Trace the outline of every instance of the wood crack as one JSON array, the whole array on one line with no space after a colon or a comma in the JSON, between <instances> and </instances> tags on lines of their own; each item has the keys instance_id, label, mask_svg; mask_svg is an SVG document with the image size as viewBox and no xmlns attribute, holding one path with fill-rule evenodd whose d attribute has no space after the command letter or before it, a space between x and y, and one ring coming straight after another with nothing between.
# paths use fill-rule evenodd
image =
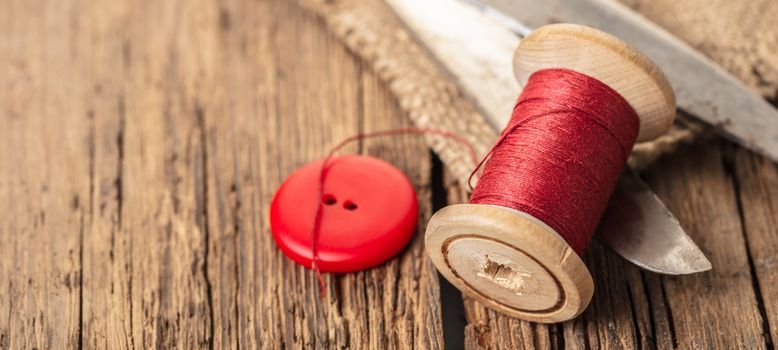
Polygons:
<instances>
[{"instance_id":1,"label":"wood crack","mask_svg":"<svg viewBox=\"0 0 778 350\"><path fill-rule=\"evenodd\" d=\"M85 223L83 210L81 212L80 219L79 246L79 271L78 273L79 279L78 283L79 287L78 297L79 301L78 310L78 340L77 347L79 350L83 349L84 329L83 307L84 301L83 292L84 288L83 284L84 276L83 270L84 264L84 239Z\"/></svg>"},{"instance_id":2,"label":"wood crack","mask_svg":"<svg viewBox=\"0 0 778 350\"><path fill-rule=\"evenodd\" d=\"M117 157L118 157L117 162L116 176L114 184L116 192L117 208L118 215L117 218L117 224L119 229L122 229L123 194L123 172L125 152L125 134L126 112L126 104L124 96L120 96L118 100L118 113L119 123L116 137Z\"/></svg>"},{"instance_id":3,"label":"wood crack","mask_svg":"<svg viewBox=\"0 0 778 350\"><path fill-rule=\"evenodd\" d=\"M441 308L441 313L444 344L463 344L465 341L465 330L467 323L464 316L465 310L462 293L447 280L435 270L433 273L438 277L440 293L440 305L446 305ZM446 187L443 162L431 151L429 151L429 159L431 159L430 175L431 207L432 214L450 204L447 197L448 192Z\"/></svg>"},{"instance_id":4,"label":"wood crack","mask_svg":"<svg viewBox=\"0 0 778 350\"><path fill-rule=\"evenodd\" d=\"M762 331L765 343L767 349L773 349L773 342L770 330L771 330L763 296L761 290L761 284L757 273L749 239L748 230L746 226L746 220L742 200L740 185L740 181L734 168L734 160L730 158L733 154L728 154L722 157L723 167L727 176L731 180L735 201L740 222L741 234L745 242L746 255L748 259L749 272L751 277L752 288L754 292L760 316L762 320Z\"/></svg>"},{"instance_id":5,"label":"wood crack","mask_svg":"<svg viewBox=\"0 0 778 350\"><path fill-rule=\"evenodd\" d=\"M109 254L112 258L115 244L115 237L117 232L122 233L123 227L123 214L124 194L123 189L124 185L123 180L123 175L125 155L126 110L126 104L124 95L119 95L117 103L118 127L116 135L117 161L116 170L116 175L114 182L117 209L115 226L111 229L111 245ZM127 235L128 243L128 261L125 265L125 269L127 276L127 286L128 290L127 297L129 315L128 319L129 327L129 343L128 347L135 348L134 328L133 321L134 315L133 306L133 275L132 242L132 235ZM128 56L129 54L129 45L125 42L124 46Z\"/></svg>"},{"instance_id":6,"label":"wood crack","mask_svg":"<svg viewBox=\"0 0 778 350\"><path fill-rule=\"evenodd\" d=\"M209 199L209 194L208 181L209 177L208 166L208 158L207 135L204 112L200 105L196 104L194 112L197 125L200 132L201 162L201 170L202 185L200 190L202 191L202 211L201 213L203 225L202 229L204 250L203 257L203 262L201 270L204 279L206 290L206 299L209 317L208 325L209 329L209 333L207 341L209 350L214 348L215 320L213 301L212 283L209 277L208 271L210 250L210 231L208 207Z\"/></svg>"},{"instance_id":7,"label":"wood crack","mask_svg":"<svg viewBox=\"0 0 778 350\"><path fill-rule=\"evenodd\" d=\"M629 302L631 313L631 318L634 331L633 336L636 345L639 350L643 350L643 345L641 339L642 339L642 335L639 324L638 319L635 300L632 295L632 286L628 284L627 287L628 291L627 292L627 298Z\"/></svg>"},{"instance_id":8,"label":"wood crack","mask_svg":"<svg viewBox=\"0 0 778 350\"><path fill-rule=\"evenodd\" d=\"M557 350L561 350L565 349L565 345L564 328L562 323L555 325L556 330L555 335L557 342Z\"/></svg>"},{"instance_id":9,"label":"wood crack","mask_svg":"<svg viewBox=\"0 0 778 350\"><path fill-rule=\"evenodd\" d=\"M90 111L87 115L89 122L88 147L88 167L89 187L88 191L89 201L88 215L91 223L94 219L94 190L96 146L96 129L94 117L94 112ZM79 320L79 330L78 349L83 349L84 333L83 310L84 299L83 294L84 289L83 285L84 273L84 231L85 227L83 213L81 219L81 227L79 235L79 300L78 318ZM74 207L77 208L77 201Z\"/></svg>"},{"instance_id":10,"label":"wood crack","mask_svg":"<svg viewBox=\"0 0 778 350\"><path fill-rule=\"evenodd\" d=\"M583 337L584 343L584 349L586 350L590 350L592 349L590 337L589 336L585 334ZM588 323L589 323L585 317L581 319L581 322L585 331L588 327ZM599 337L599 334L596 335ZM599 343L599 338L598 341Z\"/></svg>"},{"instance_id":11,"label":"wood crack","mask_svg":"<svg viewBox=\"0 0 778 350\"><path fill-rule=\"evenodd\" d=\"M657 348L657 344L656 340L658 339L657 334L657 330L658 326L655 319L654 312L654 307L646 278L646 272L642 271L639 271L641 280L643 287L643 292L646 296L648 312L649 321L651 328L649 338L649 343L650 347L655 349Z\"/></svg>"},{"instance_id":12,"label":"wood crack","mask_svg":"<svg viewBox=\"0 0 778 350\"><path fill-rule=\"evenodd\" d=\"M663 281L660 281L661 291L661 296L663 300L664 306L665 304L667 317L673 348L678 348L679 343L678 342L674 320L673 315L669 301L667 295L666 289Z\"/></svg>"},{"instance_id":13,"label":"wood crack","mask_svg":"<svg viewBox=\"0 0 778 350\"><path fill-rule=\"evenodd\" d=\"M241 348L240 343L240 326L241 322L240 315L240 307L238 302L240 293L240 284L239 261L238 253L239 249L239 240L237 232L236 233L234 240L235 257L234 261L235 291L234 295L235 311L235 318L236 322L235 326L236 348L239 349Z\"/></svg>"},{"instance_id":14,"label":"wood crack","mask_svg":"<svg viewBox=\"0 0 778 350\"><path fill-rule=\"evenodd\" d=\"M240 329L240 308L238 303L240 292L240 277L239 268L240 264L239 257L240 242L239 241L241 229L240 220L240 213L242 206L240 191L236 183L233 183L232 188L233 194L235 199L234 203L233 222L233 240L234 258L234 277L235 281L234 304L236 325L237 329L235 330L236 342L236 348L240 350ZM204 144L202 148L207 148ZM203 204L207 207L207 202Z\"/></svg>"}]
</instances>

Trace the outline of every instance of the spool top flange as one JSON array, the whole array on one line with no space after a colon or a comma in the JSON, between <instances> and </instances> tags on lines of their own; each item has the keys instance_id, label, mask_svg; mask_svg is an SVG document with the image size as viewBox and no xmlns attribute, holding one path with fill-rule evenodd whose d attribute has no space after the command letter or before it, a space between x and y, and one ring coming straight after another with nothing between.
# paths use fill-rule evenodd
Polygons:
<instances>
[{"instance_id":1,"label":"spool top flange","mask_svg":"<svg viewBox=\"0 0 778 350\"><path fill-rule=\"evenodd\" d=\"M530 76L537 71L550 68L564 68L582 73L599 80L618 92L635 110L640 119L640 128L637 142L641 142L651 140L665 133L671 126L676 114L675 98L670 84L662 72L649 58L632 46L609 34L587 26L568 24L552 24L537 29L524 38L515 51L513 63L515 75L520 85L525 86Z\"/></svg>"}]
</instances>

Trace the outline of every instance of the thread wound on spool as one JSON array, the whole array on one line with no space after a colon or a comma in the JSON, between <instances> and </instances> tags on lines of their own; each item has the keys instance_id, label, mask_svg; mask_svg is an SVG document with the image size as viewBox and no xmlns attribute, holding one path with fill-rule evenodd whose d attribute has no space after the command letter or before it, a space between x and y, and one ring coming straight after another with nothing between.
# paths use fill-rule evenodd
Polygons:
<instances>
[{"instance_id":1,"label":"thread wound on spool","mask_svg":"<svg viewBox=\"0 0 778 350\"><path fill-rule=\"evenodd\" d=\"M510 122L488 154L488 161L469 202L476 204L490 204L512 208L528 214L545 223L558 232L579 256L585 251L638 135L640 121L635 111L619 93L595 78L567 69L544 69L532 74L514 108Z\"/></svg>"}]
</instances>

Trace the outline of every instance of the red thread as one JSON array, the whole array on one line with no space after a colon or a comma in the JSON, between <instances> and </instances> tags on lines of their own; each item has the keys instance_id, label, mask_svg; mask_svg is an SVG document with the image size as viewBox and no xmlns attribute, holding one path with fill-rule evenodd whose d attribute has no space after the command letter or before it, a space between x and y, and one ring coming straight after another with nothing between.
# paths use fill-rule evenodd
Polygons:
<instances>
[{"instance_id":1,"label":"red thread","mask_svg":"<svg viewBox=\"0 0 778 350\"><path fill-rule=\"evenodd\" d=\"M580 255L585 251L634 144L639 130L639 119L635 111L623 97L605 84L589 76L567 69L547 69L533 73L516 104L510 121L498 140L473 173L488 159L482 175L471 197L470 203L491 204L512 208L527 213L550 226Z\"/></svg>"},{"instance_id":2,"label":"red thread","mask_svg":"<svg viewBox=\"0 0 778 350\"><path fill-rule=\"evenodd\" d=\"M434 135L453 140L465 146L470 157L475 165L478 159L475 151L471 144L464 138L455 133L439 129L431 128L400 128L373 132L359 133L349 137L340 142L331 148L323 160L319 179L318 202L311 235L312 268L316 273L319 285L320 297L324 297L326 292L326 285L318 266L318 238L323 218L324 200L324 190L327 172L329 168L329 162L335 153L347 145L353 142L370 138L408 134L421 135Z\"/></svg>"},{"instance_id":3,"label":"red thread","mask_svg":"<svg viewBox=\"0 0 778 350\"><path fill-rule=\"evenodd\" d=\"M581 255L588 244L637 137L640 118L623 97L602 82L580 73L564 69L546 69L534 73L530 78L514 109L510 122L488 154L479 163L471 143L453 132L430 128L404 128L357 134L347 138L330 149L322 164L319 186L319 200L312 230L312 268L316 271L321 297L326 293L326 285L318 266L317 242L323 216L323 191L330 160L338 150L350 143L368 138L406 134L437 135L464 144L475 166L470 178L485 164L484 171L471 197L470 203L500 205L527 213L547 224L559 233L577 254Z\"/></svg>"}]
</instances>

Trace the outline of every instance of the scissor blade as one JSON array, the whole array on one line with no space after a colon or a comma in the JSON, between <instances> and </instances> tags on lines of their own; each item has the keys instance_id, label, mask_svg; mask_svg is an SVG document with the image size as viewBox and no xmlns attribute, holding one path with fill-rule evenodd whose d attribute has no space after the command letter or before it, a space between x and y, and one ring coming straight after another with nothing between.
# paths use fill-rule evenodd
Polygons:
<instances>
[{"instance_id":1,"label":"scissor blade","mask_svg":"<svg viewBox=\"0 0 778 350\"><path fill-rule=\"evenodd\" d=\"M512 70L512 59L513 53L519 42L519 37L494 18L483 14L481 9L474 7L469 3L450 0L385 0L394 10L440 64L455 80L459 86L486 116L490 124L498 131L507 124L520 89Z\"/></svg>"},{"instance_id":2,"label":"scissor blade","mask_svg":"<svg viewBox=\"0 0 778 350\"><path fill-rule=\"evenodd\" d=\"M711 269L711 264L697 246L684 231L675 217L640 178L633 171L625 171L609 201L608 208L599 225L597 238L627 260L647 270L667 274L687 274L704 271Z\"/></svg>"},{"instance_id":3,"label":"scissor blade","mask_svg":"<svg viewBox=\"0 0 778 350\"><path fill-rule=\"evenodd\" d=\"M648 55L663 71L673 86L679 108L711 125L722 135L773 160L778 162L778 111L761 97L751 91L741 82L705 56L674 36L615 0L482 0L490 12L503 13L528 27L535 27L556 22L578 23L595 27L610 33L628 42Z\"/></svg>"},{"instance_id":4,"label":"scissor blade","mask_svg":"<svg viewBox=\"0 0 778 350\"><path fill-rule=\"evenodd\" d=\"M507 124L520 89L512 73L512 55L520 39L515 34L493 18L484 15L483 11L462 2L449 0L385 0L415 34L441 66L455 78L461 88L476 104L495 130L500 130ZM605 212L606 222L621 223L602 228L601 233L612 228L617 231L605 233L609 240L603 241L625 258L648 270L671 274L682 274L697 271L705 266L697 264L693 269L687 261L708 261L668 211L658 211L653 208L665 207L657 197L652 195L646 186L635 193L617 194L618 198L624 197L637 202L631 206L637 210L650 209L622 217L608 218L612 216L626 215L623 213ZM689 252L686 260L673 258L675 251ZM654 243L654 239L663 239L676 245ZM633 187L620 186L616 191L634 191ZM630 223L630 218L637 218L641 219Z\"/></svg>"},{"instance_id":5,"label":"scissor blade","mask_svg":"<svg viewBox=\"0 0 778 350\"><path fill-rule=\"evenodd\" d=\"M482 14L499 23L500 25L509 30L519 37L522 38L526 37L533 29L524 25L513 18L478 0L458 0L477 8Z\"/></svg>"}]
</instances>

